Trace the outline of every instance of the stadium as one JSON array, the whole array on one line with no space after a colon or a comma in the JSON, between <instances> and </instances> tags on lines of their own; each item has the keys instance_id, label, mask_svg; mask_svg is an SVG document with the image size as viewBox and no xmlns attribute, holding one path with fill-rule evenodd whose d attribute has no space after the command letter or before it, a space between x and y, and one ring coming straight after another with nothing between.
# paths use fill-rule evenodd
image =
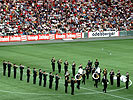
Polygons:
<instances>
[{"instance_id":1,"label":"stadium","mask_svg":"<svg viewBox=\"0 0 133 100\"><path fill-rule=\"evenodd\" d=\"M132 69L133 61L133 33L132 20L133 16L132 11L133 4L131 0L0 0L0 100L70 100L133 100L133 84L132 86L133 78L133 67ZM44 75L47 75L45 80ZM113 81L112 85L111 74ZM113 70L114 74L112 74Z\"/></svg>"}]
</instances>

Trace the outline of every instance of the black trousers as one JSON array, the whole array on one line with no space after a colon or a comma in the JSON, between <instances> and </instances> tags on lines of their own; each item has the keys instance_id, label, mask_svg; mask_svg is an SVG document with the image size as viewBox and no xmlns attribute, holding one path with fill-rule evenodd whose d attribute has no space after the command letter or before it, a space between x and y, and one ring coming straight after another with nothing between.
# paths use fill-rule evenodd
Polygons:
<instances>
[{"instance_id":1,"label":"black trousers","mask_svg":"<svg viewBox=\"0 0 133 100\"><path fill-rule=\"evenodd\" d=\"M36 77L33 77L33 84L36 84Z\"/></svg>"},{"instance_id":2,"label":"black trousers","mask_svg":"<svg viewBox=\"0 0 133 100\"><path fill-rule=\"evenodd\" d=\"M8 70L8 77L10 77L11 71L12 70Z\"/></svg>"},{"instance_id":3,"label":"black trousers","mask_svg":"<svg viewBox=\"0 0 133 100\"><path fill-rule=\"evenodd\" d=\"M120 87L120 80L117 80L117 87Z\"/></svg>"},{"instance_id":4,"label":"black trousers","mask_svg":"<svg viewBox=\"0 0 133 100\"><path fill-rule=\"evenodd\" d=\"M86 73L87 79L89 79L89 73L88 72Z\"/></svg>"},{"instance_id":5,"label":"black trousers","mask_svg":"<svg viewBox=\"0 0 133 100\"><path fill-rule=\"evenodd\" d=\"M46 87L46 80L44 80L43 88L44 87Z\"/></svg>"},{"instance_id":6,"label":"black trousers","mask_svg":"<svg viewBox=\"0 0 133 100\"><path fill-rule=\"evenodd\" d=\"M61 73L61 65L58 65L58 72Z\"/></svg>"},{"instance_id":7,"label":"black trousers","mask_svg":"<svg viewBox=\"0 0 133 100\"><path fill-rule=\"evenodd\" d=\"M23 74L23 72L20 72L20 80L22 80Z\"/></svg>"},{"instance_id":8,"label":"black trousers","mask_svg":"<svg viewBox=\"0 0 133 100\"><path fill-rule=\"evenodd\" d=\"M55 71L55 64L52 64L52 69L54 73Z\"/></svg>"},{"instance_id":9,"label":"black trousers","mask_svg":"<svg viewBox=\"0 0 133 100\"><path fill-rule=\"evenodd\" d=\"M130 82L126 81L126 89L128 89L128 83Z\"/></svg>"},{"instance_id":10,"label":"black trousers","mask_svg":"<svg viewBox=\"0 0 133 100\"><path fill-rule=\"evenodd\" d=\"M6 69L3 69L3 76L6 76Z\"/></svg>"},{"instance_id":11,"label":"black trousers","mask_svg":"<svg viewBox=\"0 0 133 100\"><path fill-rule=\"evenodd\" d=\"M55 89L56 90L58 90L58 82L56 82Z\"/></svg>"},{"instance_id":12,"label":"black trousers","mask_svg":"<svg viewBox=\"0 0 133 100\"><path fill-rule=\"evenodd\" d=\"M49 81L49 88L52 89L52 81Z\"/></svg>"},{"instance_id":13,"label":"black trousers","mask_svg":"<svg viewBox=\"0 0 133 100\"><path fill-rule=\"evenodd\" d=\"M72 71L74 77L75 75L75 68L72 68Z\"/></svg>"},{"instance_id":14,"label":"black trousers","mask_svg":"<svg viewBox=\"0 0 133 100\"><path fill-rule=\"evenodd\" d=\"M95 84L94 85L97 89L98 87L98 79L95 79Z\"/></svg>"},{"instance_id":15,"label":"black trousers","mask_svg":"<svg viewBox=\"0 0 133 100\"><path fill-rule=\"evenodd\" d=\"M77 80L77 88L80 89L80 80Z\"/></svg>"},{"instance_id":16,"label":"black trousers","mask_svg":"<svg viewBox=\"0 0 133 100\"><path fill-rule=\"evenodd\" d=\"M31 76L27 76L27 83L29 83L30 77Z\"/></svg>"},{"instance_id":17,"label":"black trousers","mask_svg":"<svg viewBox=\"0 0 133 100\"><path fill-rule=\"evenodd\" d=\"M71 86L71 95L74 95L74 86Z\"/></svg>"},{"instance_id":18,"label":"black trousers","mask_svg":"<svg viewBox=\"0 0 133 100\"><path fill-rule=\"evenodd\" d=\"M83 78L82 82L85 86L85 78Z\"/></svg>"},{"instance_id":19,"label":"black trousers","mask_svg":"<svg viewBox=\"0 0 133 100\"><path fill-rule=\"evenodd\" d=\"M104 85L104 88L103 90L106 94L106 91L107 85Z\"/></svg>"},{"instance_id":20,"label":"black trousers","mask_svg":"<svg viewBox=\"0 0 133 100\"><path fill-rule=\"evenodd\" d=\"M113 77L110 77L110 80L112 86L113 84Z\"/></svg>"},{"instance_id":21,"label":"black trousers","mask_svg":"<svg viewBox=\"0 0 133 100\"><path fill-rule=\"evenodd\" d=\"M42 84L42 78L39 78L39 86L43 85Z\"/></svg>"},{"instance_id":22,"label":"black trousers","mask_svg":"<svg viewBox=\"0 0 133 100\"><path fill-rule=\"evenodd\" d=\"M65 86L65 93L67 93L67 87L69 86Z\"/></svg>"},{"instance_id":23,"label":"black trousers","mask_svg":"<svg viewBox=\"0 0 133 100\"><path fill-rule=\"evenodd\" d=\"M14 71L14 79L16 79L16 71Z\"/></svg>"}]
</instances>

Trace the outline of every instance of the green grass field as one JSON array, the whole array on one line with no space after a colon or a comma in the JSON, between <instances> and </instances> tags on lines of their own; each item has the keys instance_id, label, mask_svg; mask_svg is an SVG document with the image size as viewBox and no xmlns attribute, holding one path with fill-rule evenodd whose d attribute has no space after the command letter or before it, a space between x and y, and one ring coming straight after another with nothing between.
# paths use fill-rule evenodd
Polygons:
<instances>
[{"instance_id":1,"label":"green grass field","mask_svg":"<svg viewBox=\"0 0 133 100\"><path fill-rule=\"evenodd\" d=\"M125 83L121 82L121 86L120 88L116 87L116 80L114 86L112 86L108 85L107 92L106 94L102 92L103 87L100 82L97 89L94 87L94 83L91 78L88 80L86 80L86 85L81 84L81 89L79 90L75 87L75 94L73 97L71 94L71 89L69 85L68 89L68 93L66 94L65 95L64 86L64 72L63 70L64 66L62 63L62 73L58 75L62 76L61 77L58 91L55 91L55 85L53 82L53 88L51 89L48 88L49 83L47 79L47 87L39 86L38 83L38 77L37 80L37 84L33 86L33 80L31 76L30 83L26 83L26 75L23 76L23 81L19 81L19 68L17 71L17 79L13 79L13 71L10 78L7 77L2 75L2 62L3 60L10 61L17 64L17 65L21 64L27 67L29 66L32 70L34 67L38 69L41 68L47 72L48 73L53 70L51 68L51 63L50 61L53 56L58 60L60 57L63 61L63 62L67 59L69 63L69 71L71 74L71 65L73 61L75 61L78 69L79 64L83 64L83 67L85 67L89 59L93 61L94 63L96 58L99 60L101 69L107 68L109 73L109 71L113 68L116 74L118 69L120 69L121 73L121 74L125 75L128 70L130 77L130 78L133 82L133 40L129 39L130 40L113 40L99 41L81 42L59 43L37 44L30 45L12 46L0 46L0 96L0 100L133 100L133 86L131 85L128 90L123 87L125 87ZM57 62L56 64L56 71L54 74L58 72L57 67ZM27 68L23 69L26 73ZM77 84L74 85L76 86Z\"/></svg>"}]
</instances>

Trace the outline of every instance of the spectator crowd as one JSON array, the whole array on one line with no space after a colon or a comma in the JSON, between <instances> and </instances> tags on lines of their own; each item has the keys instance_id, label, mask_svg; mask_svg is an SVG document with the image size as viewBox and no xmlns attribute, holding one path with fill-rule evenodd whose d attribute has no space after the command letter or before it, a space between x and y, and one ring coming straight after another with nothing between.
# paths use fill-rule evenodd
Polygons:
<instances>
[{"instance_id":1,"label":"spectator crowd","mask_svg":"<svg viewBox=\"0 0 133 100\"><path fill-rule=\"evenodd\" d=\"M133 22L132 20L133 16L132 10L133 4L130 0L0 0L0 35L4 36L7 35L19 35L17 34L24 35L38 34L42 34L69 33L86 32L91 31L115 31L132 30L133 28L132 26Z\"/></svg>"}]
</instances>

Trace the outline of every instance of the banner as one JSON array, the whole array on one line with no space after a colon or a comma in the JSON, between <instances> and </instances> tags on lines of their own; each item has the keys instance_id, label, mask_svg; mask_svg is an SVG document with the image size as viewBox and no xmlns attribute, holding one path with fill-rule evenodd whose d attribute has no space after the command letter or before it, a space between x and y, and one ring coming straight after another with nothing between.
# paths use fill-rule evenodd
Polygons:
<instances>
[{"instance_id":1,"label":"banner","mask_svg":"<svg viewBox=\"0 0 133 100\"><path fill-rule=\"evenodd\" d=\"M9 36L0 36L0 42L9 42Z\"/></svg>"},{"instance_id":2,"label":"banner","mask_svg":"<svg viewBox=\"0 0 133 100\"><path fill-rule=\"evenodd\" d=\"M21 36L9 36L9 40L10 42L14 42L21 41Z\"/></svg>"},{"instance_id":3,"label":"banner","mask_svg":"<svg viewBox=\"0 0 133 100\"><path fill-rule=\"evenodd\" d=\"M49 39L49 34L44 34L42 35L38 35L38 40L49 40L50 38Z\"/></svg>"},{"instance_id":4,"label":"banner","mask_svg":"<svg viewBox=\"0 0 133 100\"><path fill-rule=\"evenodd\" d=\"M119 31L105 31L101 32L97 31L95 32L88 32L88 38L97 37L112 37L119 36Z\"/></svg>"},{"instance_id":5,"label":"banner","mask_svg":"<svg viewBox=\"0 0 133 100\"><path fill-rule=\"evenodd\" d=\"M27 35L27 41L35 41L39 40L38 37L38 35Z\"/></svg>"},{"instance_id":6,"label":"banner","mask_svg":"<svg viewBox=\"0 0 133 100\"><path fill-rule=\"evenodd\" d=\"M63 39L71 39L82 38L82 36L83 38L82 33L65 33L61 34L49 34L35 35L21 35L7 36L0 36L0 42L11 42L26 41L30 41L45 40L52 40L56 39L54 40Z\"/></svg>"}]
</instances>

